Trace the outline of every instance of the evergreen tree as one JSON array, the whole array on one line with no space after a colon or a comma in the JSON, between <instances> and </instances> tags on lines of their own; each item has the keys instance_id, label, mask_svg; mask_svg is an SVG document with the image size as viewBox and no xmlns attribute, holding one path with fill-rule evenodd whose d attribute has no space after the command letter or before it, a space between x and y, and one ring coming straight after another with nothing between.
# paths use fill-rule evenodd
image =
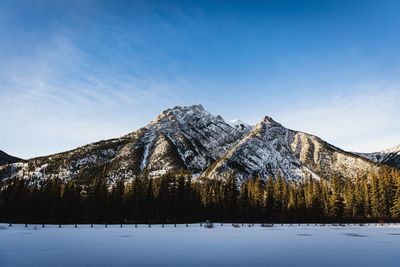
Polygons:
<instances>
[{"instance_id":1,"label":"evergreen tree","mask_svg":"<svg viewBox=\"0 0 400 267\"><path fill-rule=\"evenodd\" d=\"M270 221L273 219L274 205L274 181L272 177L270 176L269 175L267 183L265 187L264 194L264 217L265 219Z\"/></svg>"},{"instance_id":2,"label":"evergreen tree","mask_svg":"<svg viewBox=\"0 0 400 267\"><path fill-rule=\"evenodd\" d=\"M122 179L118 179L113 187L110 195L109 208L110 208L109 215L110 219L114 222L118 222L120 223L124 221L125 218L126 220L126 215L124 215L124 202L123 204L124 199L125 185L123 180Z\"/></svg>"},{"instance_id":3,"label":"evergreen tree","mask_svg":"<svg viewBox=\"0 0 400 267\"><path fill-rule=\"evenodd\" d=\"M224 192L225 207L226 213L225 217L229 220L236 220L237 218L238 200L238 196L239 194L236 179L233 173L230 173L226 179L225 181Z\"/></svg>"},{"instance_id":4,"label":"evergreen tree","mask_svg":"<svg viewBox=\"0 0 400 267\"><path fill-rule=\"evenodd\" d=\"M355 206L354 193L355 188L351 179L347 179L345 182L344 189L344 211L345 215L347 218L351 218L354 217Z\"/></svg>"},{"instance_id":5,"label":"evergreen tree","mask_svg":"<svg viewBox=\"0 0 400 267\"><path fill-rule=\"evenodd\" d=\"M400 176L397 176L396 180L395 189L395 193L393 199L393 204L390 210L391 215L393 219L398 220L400 220Z\"/></svg>"},{"instance_id":6,"label":"evergreen tree","mask_svg":"<svg viewBox=\"0 0 400 267\"><path fill-rule=\"evenodd\" d=\"M264 201L264 187L262 183L261 179L259 176L254 179L250 179L250 192L249 190L251 202L251 216L252 220L260 220L261 218L260 212L261 213L262 213Z\"/></svg>"},{"instance_id":7,"label":"evergreen tree","mask_svg":"<svg viewBox=\"0 0 400 267\"><path fill-rule=\"evenodd\" d=\"M306 217L307 212L306 201L306 195L305 197L306 188L305 183L302 183L302 182L297 185L297 189L296 204L297 202L296 219L299 221L306 221L307 219L307 215Z\"/></svg>"},{"instance_id":8,"label":"evergreen tree","mask_svg":"<svg viewBox=\"0 0 400 267\"><path fill-rule=\"evenodd\" d=\"M153 218L155 211L155 197L153 189L153 179L151 178L147 179L146 180L146 192L144 198L144 205L145 207L143 217L144 218L140 217L136 219L139 221L142 219L145 221L148 221Z\"/></svg>"},{"instance_id":9,"label":"evergreen tree","mask_svg":"<svg viewBox=\"0 0 400 267\"><path fill-rule=\"evenodd\" d=\"M364 216L365 210L365 206L364 202L365 196L365 192L362 181L361 180L359 177L360 176L356 176L354 187L354 193L353 191L354 197L354 208L353 217L357 218L361 218Z\"/></svg>"},{"instance_id":10,"label":"evergreen tree","mask_svg":"<svg viewBox=\"0 0 400 267\"><path fill-rule=\"evenodd\" d=\"M337 176L333 176L331 184L330 208L330 216L338 220L341 220L343 215L343 210L344 206L343 202L342 191L341 179Z\"/></svg>"},{"instance_id":11,"label":"evergreen tree","mask_svg":"<svg viewBox=\"0 0 400 267\"><path fill-rule=\"evenodd\" d=\"M375 176L373 176L371 182L371 189L370 193L371 205L371 214L374 219L380 219L384 218L384 206L385 204L380 202L382 198L380 195L383 191L380 187L379 179Z\"/></svg>"},{"instance_id":12,"label":"evergreen tree","mask_svg":"<svg viewBox=\"0 0 400 267\"><path fill-rule=\"evenodd\" d=\"M372 211L371 196L372 196L370 183L369 182L367 178L365 178L362 183L363 193L364 197L363 201L364 211L364 216L368 218L372 217Z\"/></svg>"},{"instance_id":13,"label":"evergreen tree","mask_svg":"<svg viewBox=\"0 0 400 267\"><path fill-rule=\"evenodd\" d=\"M297 213L296 215L297 205L297 196L296 191L297 191L295 183L291 183L289 184L288 203L287 209L288 213L288 217L290 221L294 221L296 219Z\"/></svg>"},{"instance_id":14,"label":"evergreen tree","mask_svg":"<svg viewBox=\"0 0 400 267\"><path fill-rule=\"evenodd\" d=\"M309 177L303 181L288 181L278 174L276 180L270 177L265 180L261 177L250 178L239 184L232 173L213 179L200 178L192 182L190 173L182 171L166 173L163 177L154 180L145 175L130 180L126 183L122 180L117 180L111 185L103 175L91 180L82 168L78 180L64 181L54 178L35 182L19 179L11 179L0 183L0 220L25 223L30 222L48 223L107 222L183 222L203 220L240 221L246 222L263 221L301 222L317 221L364 220L400 220L400 176L398 171L386 167L379 173L366 177L357 176L352 179L343 179L335 176L329 181L325 179L317 180Z\"/></svg>"},{"instance_id":15,"label":"evergreen tree","mask_svg":"<svg viewBox=\"0 0 400 267\"><path fill-rule=\"evenodd\" d=\"M282 191L284 190L283 179L281 175L278 175L278 176L274 184L274 191L273 189L274 195L274 214L276 218L282 219L283 203L284 192Z\"/></svg>"},{"instance_id":16,"label":"evergreen tree","mask_svg":"<svg viewBox=\"0 0 400 267\"><path fill-rule=\"evenodd\" d=\"M248 221L249 220L249 216L250 202L249 197L248 182L243 182L240 188L239 197L239 205L240 215L240 219L244 221Z\"/></svg>"}]
</instances>

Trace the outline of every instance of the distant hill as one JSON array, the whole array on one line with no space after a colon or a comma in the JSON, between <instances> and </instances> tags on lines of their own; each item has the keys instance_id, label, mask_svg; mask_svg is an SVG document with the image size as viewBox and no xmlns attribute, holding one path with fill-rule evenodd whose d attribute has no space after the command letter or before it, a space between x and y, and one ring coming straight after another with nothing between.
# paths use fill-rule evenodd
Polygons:
<instances>
[{"instance_id":1,"label":"distant hill","mask_svg":"<svg viewBox=\"0 0 400 267\"><path fill-rule=\"evenodd\" d=\"M6 153L0 150L0 165L15 163L15 162L22 161L22 159L9 155Z\"/></svg>"},{"instance_id":2,"label":"distant hill","mask_svg":"<svg viewBox=\"0 0 400 267\"><path fill-rule=\"evenodd\" d=\"M398 145L398 146L378 152L372 153L359 153L359 156L360 155L375 162L387 164L388 165L400 169L400 145Z\"/></svg>"}]
</instances>

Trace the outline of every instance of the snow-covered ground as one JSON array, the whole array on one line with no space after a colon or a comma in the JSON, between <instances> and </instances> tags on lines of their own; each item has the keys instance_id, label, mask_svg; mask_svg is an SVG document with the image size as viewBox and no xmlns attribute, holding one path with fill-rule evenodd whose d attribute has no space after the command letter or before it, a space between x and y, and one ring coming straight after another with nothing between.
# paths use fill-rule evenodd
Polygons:
<instances>
[{"instance_id":1,"label":"snow-covered ground","mask_svg":"<svg viewBox=\"0 0 400 267\"><path fill-rule=\"evenodd\" d=\"M163 228L159 224L150 228L146 225L138 225L137 229L133 225L113 226L96 225L92 228L87 225L80 225L76 228L72 225L62 226L61 229L54 225L46 227L30 225L26 228L22 225L16 225L0 224L0 266L169 266L400 266L400 225L370 226L328 226L302 225L298 226L282 225L266 228L256 225L252 227L246 225L236 228L226 224L221 227L218 223L212 230L202 227L198 224L187 227L183 225L167 225Z\"/></svg>"}]
</instances>

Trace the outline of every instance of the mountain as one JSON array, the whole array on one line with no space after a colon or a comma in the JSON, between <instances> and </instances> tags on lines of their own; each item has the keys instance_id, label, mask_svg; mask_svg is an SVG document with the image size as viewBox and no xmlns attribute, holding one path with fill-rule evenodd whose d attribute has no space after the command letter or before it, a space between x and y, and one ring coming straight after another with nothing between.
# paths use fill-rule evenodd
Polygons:
<instances>
[{"instance_id":1,"label":"mountain","mask_svg":"<svg viewBox=\"0 0 400 267\"><path fill-rule=\"evenodd\" d=\"M364 157L372 161L389 165L390 166L400 169L400 145L398 145L398 146L378 152L370 153L358 153L359 155Z\"/></svg>"},{"instance_id":2,"label":"mountain","mask_svg":"<svg viewBox=\"0 0 400 267\"><path fill-rule=\"evenodd\" d=\"M0 150L0 165L8 164L13 163L20 161L22 161L22 159L9 155L6 153Z\"/></svg>"},{"instance_id":3,"label":"mountain","mask_svg":"<svg viewBox=\"0 0 400 267\"><path fill-rule=\"evenodd\" d=\"M27 179L42 179L56 177L63 179L93 179L100 176L112 181L118 178L128 179L141 175L147 175L151 177L157 177L169 171L188 171L198 176L213 162L221 157L239 140L243 137L243 133L225 122L220 116L213 116L200 105L195 105L187 107L177 107L163 111L157 118L146 126L134 132L120 138L102 141L84 146L71 151L43 157L31 159L26 163L18 163L6 166L0 167L0 179L12 177L23 177Z\"/></svg>"},{"instance_id":4,"label":"mountain","mask_svg":"<svg viewBox=\"0 0 400 267\"><path fill-rule=\"evenodd\" d=\"M179 106L164 111L146 126L136 131L116 139L106 140L80 147L73 150L48 156L30 159L26 162L21 162L0 166L0 180L17 177L32 180L48 179L55 177L68 180L75 179L84 182L101 177L107 179L111 183L117 179L130 179L144 175L156 178L170 171L176 172L183 171L192 173L194 177L205 177L216 178L235 171L238 178L242 180L254 175L273 176L280 173L289 179L299 179L309 175L322 178L328 178L335 174L347 177L353 177L358 174L364 174L379 170L378 165L358 155L341 150L312 135L287 129L268 116L253 128L239 120L227 124L220 116L213 116L200 105L184 107Z\"/></svg>"},{"instance_id":5,"label":"mountain","mask_svg":"<svg viewBox=\"0 0 400 267\"><path fill-rule=\"evenodd\" d=\"M284 127L271 118L267 116L259 123L237 144L224 156L206 170L205 176L210 177L217 177L225 173L233 170L242 180L252 176L260 175L263 177L270 176L274 176L278 173L289 179L298 179L310 175L317 178L326 178L338 175L345 177L354 177L358 174L367 174L378 170L378 166L370 161L359 156L342 150L329 144L317 137L306 133L291 130Z\"/></svg>"},{"instance_id":6,"label":"mountain","mask_svg":"<svg viewBox=\"0 0 400 267\"><path fill-rule=\"evenodd\" d=\"M169 170L175 170L184 169L199 174L203 171L214 161L224 155L233 144L243 137L242 133L228 124L219 116L213 116L200 105L196 105L188 107L176 107L163 112L156 118L157 119L141 130L141 137L138 142L145 145L142 147L144 151L140 165L141 171L146 171L152 176L156 176L164 173ZM136 131L133 135L137 135Z\"/></svg>"},{"instance_id":7,"label":"mountain","mask_svg":"<svg viewBox=\"0 0 400 267\"><path fill-rule=\"evenodd\" d=\"M233 127L242 132L245 133L249 132L249 131L254 127L250 125L243 121L238 119L234 119L234 120L229 121L229 124Z\"/></svg>"}]
</instances>

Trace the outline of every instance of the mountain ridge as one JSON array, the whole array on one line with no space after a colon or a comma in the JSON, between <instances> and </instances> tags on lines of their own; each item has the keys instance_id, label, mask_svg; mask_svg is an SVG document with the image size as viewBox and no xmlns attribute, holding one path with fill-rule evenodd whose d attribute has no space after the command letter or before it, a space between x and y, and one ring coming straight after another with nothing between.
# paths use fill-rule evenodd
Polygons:
<instances>
[{"instance_id":1,"label":"mountain ridge","mask_svg":"<svg viewBox=\"0 0 400 267\"><path fill-rule=\"evenodd\" d=\"M22 159L14 156L12 156L8 154L1 150L0 151L0 165L9 164L21 161L23 161Z\"/></svg>"},{"instance_id":2,"label":"mountain ridge","mask_svg":"<svg viewBox=\"0 0 400 267\"><path fill-rule=\"evenodd\" d=\"M128 180L143 175L156 178L169 172L186 171L197 177L216 178L235 171L238 179L243 180L255 175L270 176L283 175L288 179L300 179L310 175L319 178L327 178L333 175L350 176L378 171L379 165L357 154L344 151L324 141L318 137L305 133L288 129L267 115L255 126L238 127L224 121L222 117L212 115L201 104L191 106L178 106L163 111L155 119L145 126L119 138L105 140L82 146L72 150L51 155L31 159L27 162L14 163L0 167L0 179L19 178L34 180L57 178L68 180L73 179L89 180L103 177L111 183L118 179Z\"/></svg>"},{"instance_id":3,"label":"mountain ridge","mask_svg":"<svg viewBox=\"0 0 400 267\"><path fill-rule=\"evenodd\" d=\"M302 132L289 129L284 127L269 116L265 116L262 121L255 126L228 154L210 169L205 172L207 176L215 177L233 168L244 179L251 176L274 176L278 173L289 179L300 179L307 175L316 178L330 177L333 175L348 176L363 175L372 171L377 171L377 167L371 161L340 149L330 144L316 136ZM328 172L328 167L331 168Z\"/></svg>"},{"instance_id":4,"label":"mountain ridge","mask_svg":"<svg viewBox=\"0 0 400 267\"><path fill-rule=\"evenodd\" d=\"M394 147L377 152L369 153L355 153L370 160L376 162L381 163L400 169L400 145Z\"/></svg>"}]
</instances>

